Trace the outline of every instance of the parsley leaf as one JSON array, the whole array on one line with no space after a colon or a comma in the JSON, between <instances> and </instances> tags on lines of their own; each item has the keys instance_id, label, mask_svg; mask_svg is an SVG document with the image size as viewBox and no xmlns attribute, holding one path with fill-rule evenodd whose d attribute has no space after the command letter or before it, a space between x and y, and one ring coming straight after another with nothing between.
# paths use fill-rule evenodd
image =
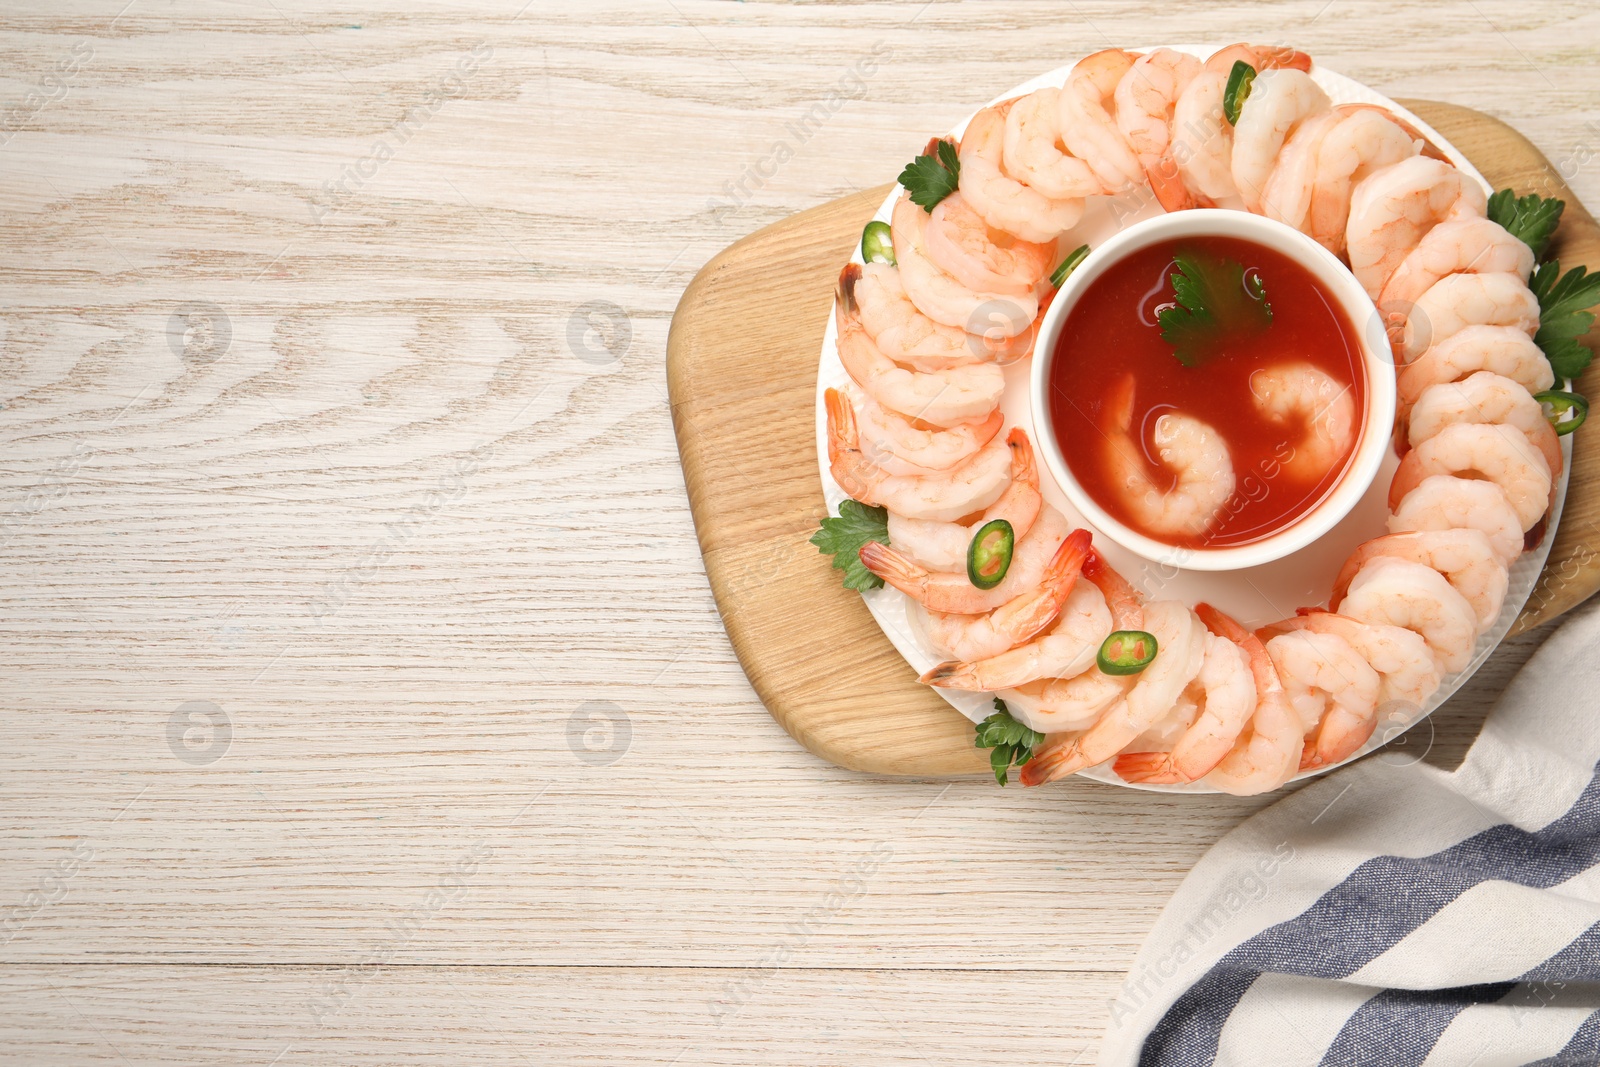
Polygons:
<instances>
[{"instance_id":1,"label":"parsley leaf","mask_svg":"<svg viewBox=\"0 0 1600 1067\"><path fill-rule=\"evenodd\" d=\"M838 517L826 517L821 520L819 530L809 539L822 553L833 556L833 567L844 571L844 587L862 591L883 587L883 581L866 568L859 558L860 548L868 542L889 543L886 509L866 505L853 499L846 499L840 504Z\"/></svg>"},{"instance_id":2,"label":"parsley leaf","mask_svg":"<svg viewBox=\"0 0 1600 1067\"><path fill-rule=\"evenodd\" d=\"M958 188L960 164L955 146L948 140L934 139L929 142L926 152L904 168L898 178L899 183L907 189L912 200L930 214L935 206Z\"/></svg>"},{"instance_id":3,"label":"parsley leaf","mask_svg":"<svg viewBox=\"0 0 1600 1067\"><path fill-rule=\"evenodd\" d=\"M1204 359L1214 355L1228 334L1244 330L1263 330L1272 322L1272 308L1265 298L1264 285L1258 275L1245 276L1243 265L1238 260L1212 258L1194 251L1180 251L1173 258L1178 269L1170 277L1178 304L1162 309L1157 316L1163 340L1174 346L1174 357L1185 366L1195 367Z\"/></svg>"},{"instance_id":4,"label":"parsley leaf","mask_svg":"<svg viewBox=\"0 0 1600 1067\"><path fill-rule=\"evenodd\" d=\"M1582 264L1562 275L1558 261L1551 260L1537 266L1528 284L1537 298L1541 308L1540 327L1533 339L1545 353L1555 374L1560 378L1575 379L1588 365L1594 354L1578 339L1586 334L1595 322L1595 314L1586 309L1600 302L1600 273L1589 275Z\"/></svg>"},{"instance_id":5,"label":"parsley leaf","mask_svg":"<svg viewBox=\"0 0 1600 1067\"><path fill-rule=\"evenodd\" d=\"M998 783L1003 787L1007 784L1009 767L1023 765L1032 758L1035 747L1043 741L1045 736L1013 718L1004 702L997 698L993 701L997 711L975 726L975 747L992 749L990 762Z\"/></svg>"},{"instance_id":6,"label":"parsley leaf","mask_svg":"<svg viewBox=\"0 0 1600 1067\"><path fill-rule=\"evenodd\" d=\"M1545 198L1533 193L1518 199L1510 187L1499 191L1489 198L1487 212L1489 218L1528 245L1537 257L1542 257L1564 211L1564 201L1556 198Z\"/></svg>"}]
</instances>

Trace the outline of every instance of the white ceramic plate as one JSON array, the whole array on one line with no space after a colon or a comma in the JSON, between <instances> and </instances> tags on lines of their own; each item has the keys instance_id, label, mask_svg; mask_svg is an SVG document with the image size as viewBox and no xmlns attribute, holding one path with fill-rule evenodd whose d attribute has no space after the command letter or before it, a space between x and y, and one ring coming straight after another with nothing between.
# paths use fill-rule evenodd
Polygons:
<instances>
[{"instance_id":1,"label":"white ceramic plate","mask_svg":"<svg viewBox=\"0 0 1600 1067\"><path fill-rule=\"evenodd\" d=\"M1103 535L1095 538L1096 548L1148 598L1212 603L1252 628L1290 617L1299 606L1325 605L1338 569L1358 544L1386 532L1387 490L1398 461L1391 450L1367 494L1343 522L1315 543L1290 556L1258 568L1221 573L1182 570L1151 563L1120 548ZM1540 547L1519 557L1511 567L1508 592L1499 619L1479 637L1468 667L1445 680L1419 713L1379 723L1370 742L1350 759L1356 759L1389 741L1429 715L1480 667L1511 627L1539 577L1562 512L1570 469L1571 439L1563 437L1562 446L1567 459ZM862 595L869 609L916 676L944 659L920 631L908 597L886 586ZM1380 93L1320 66L1314 66L1311 75L1335 103L1378 103L1411 122L1459 168L1493 191L1472 164L1422 120ZM1095 246L1127 224L1160 213L1159 205L1133 197L1092 199L1079 225L1061 237L1062 247ZM847 496L828 472L824 391L851 382L837 356L835 324L830 316L821 351L816 398L818 464L827 502L832 513ZM1006 367L1006 388L1001 404L1007 427L1020 426L1035 436L1029 409L1030 358ZM994 711L991 696L938 688L942 697L976 723ZM1079 772L1090 778L1125 787L1165 792L1216 792L1206 784L1154 785L1126 783L1104 765ZM1042 494L1072 525L1095 529L1069 504L1047 468L1040 463ZM1072 63L1002 93L991 104L1049 86L1063 86ZM1212 46L1167 46L1205 59L1216 49ZM897 186L875 216L886 223L900 191ZM1295 781L1333 768L1326 767L1296 775ZM949 133L958 138L967 124L965 120ZM858 243L853 259L862 262Z\"/></svg>"}]
</instances>

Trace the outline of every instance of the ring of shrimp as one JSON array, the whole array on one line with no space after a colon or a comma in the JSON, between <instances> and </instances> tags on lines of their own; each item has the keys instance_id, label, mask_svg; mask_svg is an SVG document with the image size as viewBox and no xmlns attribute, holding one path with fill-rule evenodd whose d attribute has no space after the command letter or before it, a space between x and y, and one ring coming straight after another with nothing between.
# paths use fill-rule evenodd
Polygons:
<instances>
[{"instance_id":1,"label":"ring of shrimp","mask_svg":"<svg viewBox=\"0 0 1600 1067\"><path fill-rule=\"evenodd\" d=\"M1277 788L1298 770L1329 766L1360 751L1387 705L1422 707L1448 673L1465 668L1478 635L1502 613L1510 564L1537 534L1565 462L1560 443L1533 394L1552 387L1553 372L1531 335L1539 328L1539 305L1529 289L1532 249L1485 216L1484 191L1402 117L1368 103L1334 106L1312 78L1306 54L1242 44L1219 50L1203 64L1179 52L1103 50L1080 60L1061 89L1047 88L979 111L961 139L959 189L926 212L904 196L894 204L892 228L897 263L847 267L840 280L839 357L865 394L860 407L828 390L830 464L836 481L860 500L885 504L892 546L870 542L859 555L871 572L918 602L911 618L952 658L923 675L929 685L997 692L1020 721L1048 735L1020 775L1029 786L1111 760L1124 781L1197 782L1243 796ZM1144 601L1057 512L1043 504L1025 435L998 440L1001 363L1026 355L1051 292L1042 279L1089 195L1120 193L1147 183L1167 211L1241 197L1247 208L1298 228L1349 261L1355 278L1378 303L1398 358L1396 448L1402 460L1389 489L1389 534L1366 541L1344 562L1329 603L1252 633L1210 606ZM1170 412L1154 425L1156 453L1177 474L1178 492L1158 490L1133 432L1131 375L1103 406L1101 423L1126 503L1146 526L1185 534L1206 528L1211 499L1231 497L1234 476L1225 440L1210 427ZM1323 474L1347 454L1356 433L1353 397L1307 363L1261 367L1249 383L1262 416L1303 428L1288 471L1305 479ZM963 573L964 552L981 522L1008 520L1018 535L1010 569L997 587L980 591ZM1140 675L1105 675L1092 656L1110 629L1149 629L1160 649ZM1236 61L1260 71L1236 125L1224 121L1221 97ZM988 337L968 333L995 305L1010 308Z\"/></svg>"}]
</instances>

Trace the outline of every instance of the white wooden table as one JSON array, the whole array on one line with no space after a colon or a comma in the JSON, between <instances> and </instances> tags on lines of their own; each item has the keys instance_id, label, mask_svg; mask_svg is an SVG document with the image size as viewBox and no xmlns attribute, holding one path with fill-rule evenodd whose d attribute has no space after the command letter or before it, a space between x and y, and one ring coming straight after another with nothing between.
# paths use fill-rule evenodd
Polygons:
<instances>
[{"instance_id":1,"label":"white wooden table","mask_svg":"<svg viewBox=\"0 0 1600 1067\"><path fill-rule=\"evenodd\" d=\"M1159 798L1078 781L1041 791L861 777L814 760L767 718L732 657L701 571L666 407L661 351L676 298L699 265L736 237L797 210L891 177L932 132L999 90L1110 41L1283 39L1392 94L1447 99L1509 118L1600 203L1600 14L1582 3L1303 2L1236 6L1029 2L788 6L690 1L371 4L166 0L8 0L0 25L0 699L0 1062L22 1064L1054 1064L1091 1061L1106 1003L1154 916L1197 855L1263 801ZM1430 760L1456 761L1535 634L1510 647L1436 718Z\"/></svg>"}]
</instances>

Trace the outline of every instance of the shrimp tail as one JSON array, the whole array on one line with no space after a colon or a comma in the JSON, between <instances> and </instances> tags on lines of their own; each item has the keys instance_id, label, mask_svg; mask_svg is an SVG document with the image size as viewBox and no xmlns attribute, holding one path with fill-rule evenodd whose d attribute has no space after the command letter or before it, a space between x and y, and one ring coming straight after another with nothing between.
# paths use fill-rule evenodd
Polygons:
<instances>
[{"instance_id":1,"label":"shrimp tail","mask_svg":"<svg viewBox=\"0 0 1600 1067\"><path fill-rule=\"evenodd\" d=\"M1126 753L1117 757L1113 764L1114 771L1126 781L1135 783L1168 784L1184 783L1190 780L1179 771L1175 764L1172 752L1144 752L1140 753Z\"/></svg>"},{"instance_id":2,"label":"shrimp tail","mask_svg":"<svg viewBox=\"0 0 1600 1067\"><path fill-rule=\"evenodd\" d=\"M975 665L960 661L948 661L935 666L918 678L921 683L934 687L964 689L978 691L982 689Z\"/></svg>"},{"instance_id":3,"label":"shrimp tail","mask_svg":"<svg viewBox=\"0 0 1600 1067\"><path fill-rule=\"evenodd\" d=\"M852 497L871 504L874 479L869 476L871 465L859 448L859 434L854 407L846 396L838 390L831 388L825 391L825 404L827 416L827 442L831 473L837 483Z\"/></svg>"},{"instance_id":4,"label":"shrimp tail","mask_svg":"<svg viewBox=\"0 0 1600 1067\"><path fill-rule=\"evenodd\" d=\"M1356 717L1333 710L1326 715L1315 735L1306 741L1300 763L1300 770L1334 765L1349 757L1370 738L1376 727L1376 715Z\"/></svg>"},{"instance_id":5,"label":"shrimp tail","mask_svg":"<svg viewBox=\"0 0 1600 1067\"><path fill-rule=\"evenodd\" d=\"M1100 589L1113 613L1119 629L1138 629L1142 624L1142 605L1138 593L1129 582L1106 561L1104 557L1091 549L1082 567L1082 575Z\"/></svg>"},{"instance_id":6,"label":"shrimp tail","mask_svg":"<svg viewBox=\"0 0 1600 1067\"><path fill-rule=\"evenodd\" d=\"M1038 485L1038 475L1034 453L1028 435L1019 428L1014 428L1007 436L1007 443L1011 450L1012 465L1011 476L1013 481L1026 485Z\"/></svg>"},{"instance_id":7,"label":"shrimp tail","mask_svg":"<svg viewBox=\"0 0 1600 1067\"><path fill-rule=\"evenodd\" d=\"M1195 606L1195 612L1212 633L1232 641L1246 653L1258 694L1281 694L1283 687L1277 669L1257 635L1246 628L1236 620L1207 603L1200 603Z\"/></svg>"},{"instance_id":8,"label":"shrimp tail","mask_svg":"<svg viewBox=\"0 0 1600 1067\"><path fill-rule=\"evenodd\" d=\"M1172 156L1168 154L1148 163L1144 169L1151 188L1164 211L1171 212L1186 210L1201 206L1184 182Z\"/></svg>"},{"instance_id":9,"label":"shrimp tail","mask_svg":"<svg viewBox=\"0 0 1600 1067\"><path fill-rule=\"evenodd\" d=\"M1039 751L1019 769L1019 780L1023 786L1036 786L1049 783L1083 768L1087 763L1080 750L1077 735L1070 738L1063 738Z\"/></svg>"},{"instance_id":10,"label":"shrimp tail","mask_svg":"<svg viewBox=\"0 0 1600 1067\"><path fill-rule=\"evenodd\" d=\"M859 433L853 407L841 391L830 387L825 392L825 404L828 422L828 445L830 464L837 467L843 457L858 450Z\"/></svg>"},{"instance_id":11,"label":"shrimp tail","mask_svg":"<svg viewBox=\"0 0 1600 1067\"><path fill-rule=\"evenodd\" d=\"M929 576L927 571L887 545L877 542L868 542L859 549L859 559L871 572L895 588L915 598L920 598Z\"/></svg>"},{"instance_id":12,"label":"shrimp tail","mask_svg":"<svg viewBox=\"0 0 1600 1067\"><path fill-rule=\"evenodd\" d=\"M1045 570L1043 581L1045 585L1069 588L1079 575L1092 553L1091 543L1092 535L1086 528L1074 529L1063 541ZM1013 434L1020 434L1021 430L1013 430Z\"/></svg>"},{"instance_id":13,"label":"shrimp tail","mask_svg":"<svg viewBox=\"0 0 1600 1067\"><path fill-rule=\"evenodd\" d=\"M1285 46L1273 46L1266 50L1265 65L1272 69L1293 69L1308 73L1312 70L1313 58L1307 53Z\"/></svg>"},{"instance_id":14,"label":"shrimp tail","mask_svg":"<svg viewBox=\"0 0 1600 1067\"><path fill-rule=\"evenodd\" d=\"M1257 639L1237 621L1208 603L1197 603L1194 610L1212 634L1239 642L1246 640L1254 641Z\"/></svg>"},{"instance_id":15,"label":"shrimp tail","mask_svg":"<svg viewBox=\"0 0 1600 1067\"><path fill-rule=\"evenodd\" d=\"M862 265L851 262L846 264L841 271L836 293L843 313L853 317L859 314L859 304L856 297L855 288L863 276Z\"/></svg>"}]
</instances>

